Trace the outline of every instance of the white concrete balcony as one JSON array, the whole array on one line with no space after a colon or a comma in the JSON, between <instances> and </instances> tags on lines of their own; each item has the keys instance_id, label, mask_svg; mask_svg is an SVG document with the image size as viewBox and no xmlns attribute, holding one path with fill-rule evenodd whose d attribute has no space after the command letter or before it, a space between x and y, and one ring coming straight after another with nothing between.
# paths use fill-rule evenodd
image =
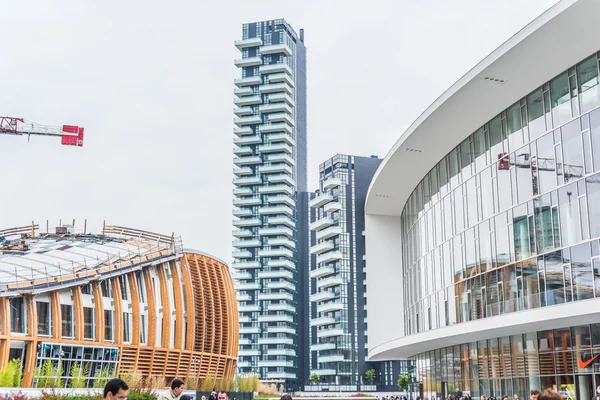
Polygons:
<instances>
[{"instance_id":1,"label":"white concrete balcony","mask_svg":"<svg viewBox=\"0 0 600 400\"><path fill-rule=\"evenodd\" d=\"M277 292L275 293L258 293L258 299L261 300L282 300L293 301L293 295L289 293L285 292Z\"/></svg>"},{"instance_id":2,"label":"white concrete balcony","mask_svg":"<svg viewBox=\"0 0 600 400\"><path fill-rule=\"evenodd\" d=\"M280 380L293 379L297 379L297 375L294 373L283 372L279 372L267 371L266 373L265 380Z\"/></svg>"},{"instance_id":3,"label":"white concrete balcony","mask_svg":"<svg viewBox=\"0 0 600 400\"><path fill-rule=\"evenodd\" d=\"M269 64L261 65L259 68L259 72L262 74L266 74L284 72L292 76L293 72L290 66L284 63L278 63L276 64Z\"/></svg>"},{"instance_id":4,"label":"white concrete balcony","mask_svg":"<svg viewBox=\"0 0 600 400\"><path fill-rule=\"evenodd\" d=\"M260 240L256 239L251 239L253 240L239 240L232 242L232 246L236 248L251 248L260 246L261 244Z\"/></svg>"},{"instance_id":5,"label":"white concrete balcony","mask_svg":"<svg viewBox=\"0 0 600 400\"><path fill-rule=\"evenodd\" d=\"M294 191L293 188L287 185L280 184L278 185L264 185L259 188L259 193L264 194L286 194L290 196L293 195Z\"/></svg>"},{"instance_id":6,"label":"white concrete balcony","mask_svg":"<svg viewBox=\"0 0 600 400\"><path fill-rule=\"evenodd\" d=\"M284 163L275 163L277 164L263 165L259 166L259 172L264 173L262 174L277 173L285 173L292 174L292 171L293 172L291 167Z\"/></svg>"},{"instance_id":7,"label":"white concrete balcony","mask_svg":"<svg viewBox=\"0 0 600 400\"><path fill-rule=\"evenodd\" d=\"M294 199L292 197L285 195L275 195L273 196L268 196L266 200L268 204L284 204L291 207L294 207L296 203Z\"/></svg>"},{"instance_id":8,"label":"white concrete balcony","mask_svg":"<svg viewBox=\"0 0 600 400\"><path fill-rule=\"evenodd\" d=\"M238 106L246 106L260 104L262 103L262 97L260 96L250 96L246 97L242 97L234 99L234 104ZM248 87L249 93L247 94L252 95L252 91Z\"/></svg>"},{"instance_id":9,"label":"white concrete balcony","mask_svg":"<svg viewBox=\"0 0 600 400\"><path fill-rule=\"evenodd\" d=\"M268 326L266 330L268 334L269 333L274 333L272 334L280 333L292 335L296 335L296 331L294 328L285 326Z\"/></svg>"},{"instance_id":10,"label":"white concrete balcony","mask_svg":"<svg viewBox=\"0 0 600 400\"><path fill-rule=\"evenodd\" d=\"M237 59L234 61L234 65L239 68L244 67L257 66L262 64L262 58L260 57L250 57L246 58Z\"/></svg>"},{"instance_id":11,"label":"white concrete balcony","mask_svg":"<svg viewBox=\"0 0 600 400\"><path fill-rule=\"evenodd\" d=\"M238 269L242 270L243 269L253 269L260 268L260 263L257 261L240 261L236 262L233 262L232 267Z\"/></svg>"},{"instance_id":12,"label":"white concrete balcony","mask_svg":"<svg viewBox=\"0 0 600 400\"><path fill-rule=\"evenodd\" d=\"M258 305L238 305L238 311L241 312L259 312L260 310L260 306ZM249 342L245 343L242 343L242 339L241 338L239 344L251 344L251 343L248 339L244 339L244 340Z\"/></svg>"},{"instance_id":13,"label":"white concrete balcony","mask_svg":"<svg viewBox=\"0 0 600 400\"><path fill-rule=\"evenodd\" d=\"M272 123L284 122L291 126L295 126L295 123L293 118L288 114L284 112L269 114L267 119Z\"/></svg>"},{"instance_id":14,"label":"white concrete balcony","mask_svg":"<svg viewBox=\"0 0 600 400\"><path fill-rule=\"evenodd\" d=\"M320 313L330 312L342 310L344 309L344 305L342 303L338 302L330 302L328 303L324 303L317 305L317 312Z\"/></svg>"},{"instance_id":15,"label":"white concrete balcony","mask_svg":"<svg viewBox=\"0 0 600 400\"><path fill-rule=\"evenodd\" d=\"M318 362L321 363L340 362L344 361L344 356L342 355L330 355L326 356L318 356Z\"/></svg>"},{"instance_id":16,"label":"white concrete balcony","mask_svg":"<svg viewBox=\"0 0 600 400\"><path fill-rule=\"evenodd\" d=\"M277 303L275 304L271 304L267 305L267 310L270 311L283 311L295 313L298 312L296 308L290 304L282 303Z\"/></svg>"},{"instance_id":17,"label":"white concrete balcony","mask_svg":"<svg viewBox=\"0 0 600 400\"><path fill-rule=\"evenodd\" d=\"M330 178L323 182L323 189L330 189L342 185L342 180L338 178Z\"/></svg>"},{"instance_id":18,"label":"white concrete balcony","mask_svg":"<svg viewBox=\"0 0 600 400\"><path fill-rule=\"evenodd\" d=\"M290 228L284 227L276 227L272 228L260 228L257 233L261 236L284 236L293 237L293 232Z\"/></svg>"},{"instance_id":19,"label":"white concrete balcony","mask_svg":"<svg viewBox=\"0 0 600 400\"><path fill-rule=\"evenodd\" d=\"M262 142L262 137L259 135L249 135L247 136L243 136L238 138L234 138L233 143L240 146L247 145L251 145L258 144Z\"/></svg>"},{"instance_id":20,"label":"white concrete balcony","mask_svg":"<svg viewBox=\"0 0 600 400\"><path fill-rule=\"evenodd\" d=\"M296 143L295 142L291 135L287 133L274 133L276 134L271 134L267 137L271 143L276 143L281 142L285 143L289 145L293 145Z\"/></svg>"},{"instance_id":21,"label":"white concrete balcony","mask_svg":"<svg viewBox=\"0 0 600 400\"><path fill-rule=\"evenodd\" d=\"M330 277L322 279L318 279L316 283L317 288L324 289L340 285L345 284L344 279L340 277L332 276L334 277Z\"/></svg>"},{"instance_id":22,"label":"white concrete balcony","mask_svg":"<svg viewBox=\"0 0 600 400\"><path fill-rule=\"evenodd\" d=\"M245 280L252 279L252 275L248 272L236 272L232 274L233 279L240 280ZM240 322L244 322L242 321L240 320Z\"/></svg>"},{"instance_id":23,"label":"white concrete balcony","mask_svg":"<svg viewBox=\"0 0 600 400\"><path fill-rule=\"evenodd\" d=\"M267 100L269 103L282 102L282 101L293 107L295 106L295 102L294 98L289 95L285 93L276 93L272 94L269 94Z\"/></svg>"},{"instance_id":24,"label":"white concrete balcony","mask_svg":"<svg viewBox=\"0 0 600 400\"><path fill-rule=\"evenodd\" d=\"M235 88L234 91L234 95L238 96L239 97L245 96L249 96L253 94L254 93L251 87L243 87L241 88ZM235 104L235 99L234 102Z\"/></svg>"},{"instance_id":25,"label":"white concrete balcony","mask_svg":"<svg viewBox=\"0 0 600 400\"><path fill-rule=\"evenodd\" d=\"M260 145L258 149L260 152L265 153L284 152L290 155L294 154L293 153L293 148L290 146L284 143L277 143L275 144L270 144Z\"/></svg>"},{"instance_id":26,"label":"white concrete balcony","mask_svg":"<svg viewBox=\"0 0 600 400\"><path fill-rule=\"evenodd\" d=\"M253 114L252 108L250 107L237 107L239 108L234 108L234 114L239 117L251 115Z\"/></svg>"},{"instance_id":27,"label":"white concrete balcony","mask_svg":"<svg viewBox=\"0 0 600 400\"><path fill-rule=\"evenodd\" d=\"M239 238L250 237L253 235L251 230L245 229L240 229L238 230L234 230L232 233L233 236Z\"/></svg>"},{"instance_id":28,"label":"white concrete balcony","mask_svg":"<svg viewBox=\"0 0 600 400\"><path fill-rule=\"evenodd\" d=\"M258 367L294 367L294 363L291 361L278 361L272 360L274 361L268 360L259 360L258 363Z\"/></svg>"},{"instance_id":29,"label":"white concrete balcony","mask_svg":"<svg viewBox=\"0 0 600 400\"><path fill-rule=\"evenodd\" d=\"M239 333L242 334L257 334L261 332L261 329L258 327L240 327L239 329Z\"/></svg>"},{"instance_id":30,"label":"white concrete balcony","mask_svg":"<svg viewBox=\"0 0 600 400\"><path fill-rule=\"evenodd\" d=\"M262 46L262 39L258 37L254 37L256 38L249 38L241 40L235 40L234 45L240 50L250 47Z\"/></svg>"},{"instance_id":31,"label":"white concrete balcony","mask_svg":"<svg viewBox=\"0 0 600 400\"><path fill-rule=\"evenodd\" d=\"M239 197L252 195L252 189L248 188L237 188L232 190L232 192L234 196Z\"/></svg>"},{"instance_id":32,"label":"white concrete balcony","mask_svg":"<svg viewBox=\"0 0 600 400\"><path fill-rule=\"evenodd\" d=\"M233 184L237 186L257 185L262 183L262 181L260 177L252 176L248 177L242 177L233 179Z\"/></svg>"},{"instance_id":33,"label":"white concrete balcony","mask_svg":"<svg viewBox=\"0 0 600 400\"><path fill-rule=\"evenodd\" d=\"M292 338L287 338L267 337L262 337L258 338L258 344L261 345L272 345L270 344L277 345L281 344L284 345L291 345L295 344L292 342L294 342Z\"/></svg>"},{"instance_id":34,"label":"white concrete balcony","mask_svg":"<svg viewBox=\"0 0 600 400\"><path fill-rule=\"evenodd\" d=\"M233 119L234 124L241 127L247 125L260 124L262 121L261 117L257 115L251 115L251 116L236 118Z\"/></svg>"},{"instance_id":35,"label":"white concrete balcony","mask_svg":"<svg viewBox=\"0 0 600 400\"><path fill-rule=\"evenodd\" d=\"M252 349L248 350L239 350L238 353L239 356L259 356L261 355L261 351L257 349Z\"/></svg>"},{"instance_id":36,"label":"white concrete balcony","mask_svg":"<svg viewBox=\"0 0 600 400\"><path fill-rule=\"evenodd\" d=\"M235 128L234 127L233 132L236 136L240 137L248 135L254 135L254 134L253 130L249 127L245 126L247 127L241 127Z\"/></svg>"},{"instance_id":37,"label":"white concrete balcony","mask_svg":"<svg viewBox=\"0 0 600 400\"><path fill-rule=\"evenodd\" d=\"M313 231L319 231L329 227L335 224L337 221L328 216L326 216L314 222L309 225L309 229Z\"/></svg>"},{"instance_id":38,"label":"white concrete balcony","mask_svg":"<svg viewBox=\"0 0 600 400\"><path fill-rule=\"evenodd\" d=\"M258 278L263 279L288 279L292 280L293 278L293 273L289 271L285 270L275 270L273 271L260 271L258 274Z\"/></svg>"},{"instance_id":39,"label":"white concrete balcony","mask_svg":"<svg viewBox=\"0 0 600 400\"><path fill-rule=\"evenodd\" d=\"M248 219L243 219L235 220L233 221L233 225L237 227L243 227L260 226L262 221L258 218L250 218Z\"/></svg>"},{"instance_id":40,"label":"white concrete balcony","mask_svg":"<svg viewBox=\"0 0 600 400\"><path fill-rule=\"evenodd\" d=\"M293 316L287 315L259 315L258 318L258 322L284 322L293 323Z\"/></svg>"},{"instance_id":41,"label":"white concrete balcony","mask_svg":"<svg viewBox=\"0 0 600 400\"><path fill-rule=\"evenodd\" d=\"M330 343L322 343L311 345L310 347L312 351L319 351L332 350L336 348L336 344L332 342L328 342Z\"/></svg>"},{"instance_id":42,"label":"white concrete balcony","mask_svg":"<svg viewBox=\"0 0 600 400\"><path fill-rule=\"evenodd\" d=\"M310 250L310 254L320 254L334 249L335 245L332 241L325 241L310 247L309 252Z\"/></svg>"},{"instance_id":43,"label":"white concrete balcony","mask_svg":"<svg viewBox=\"0 0 600 400\"><path fill-rule=\"evenodd\" d=\"M323 206L323 210L328 213L332 213L332 212L341 210L342 208L342 206L340 202L336 201L333 201L328 203Z\"/></svg>"},{"instance_id":44,"label":"white concrete balcony","mask_svg":"<svg viewBox=\"0 0 600 400\"><path fill-rule=\"evenodd\" d=\"M234 80L234 84L239 88L248 86L259 85L263 82L260 76L253 76L251 77L239 78Z\"/></svg>"},{"instance_id":45,"label":"white concrete balcony","mask_svg":"<svg viewBox=\"0 0 600 400\"><path fill-rule=\"evenodd\" d=\"M269 217L267 221L268 225L285 225L291 228L295 228L296 225L294 221L290 218L288 217L278 216L276 217Z\"/></svg>"},{"instance_id":46,"label":"white concrete balcony","mask_svg":"<svg viewBox=\"0 0 600 400\"><path fill-rule=\"evenodd\" d=\"M260 283L252 282L248 282L250 283L237 283L234 287L238 290L259 290L262 288L261 287Z\"/></svg>"},{"instance_id":47,"label":"white concrete balcony","mask_svg":"<svg viewBox=\"0 0 600 400\"><path fill-rule=\"evenodd\" d=\"M334 328L330 329L321 329L317 330L317 337L321 338L334 337L342 336L344 334L344 330L340 328Z\"/></svg>"},{"instance_id":48,"label":"white concrete balcony","mask_svg":"<svg viewBox=\"0 0 600 400\"><path fill-rule=\"evenodd\" d=\"M310 271L309 274L311 278L321 278L325 276L331 275L336 273L335 267L331 266L323 266L321 267L320 267Z\"/></svg>"},{"instance_id":49,"label":"white concrete balcony","mask_svg":"<svg viewBox=\"0 0 600 400\"><path fill-rule=\"evenodd\" d=\"M321 230L316 233L316 239L319 240L325 240L330 239L342 233L342 230L340 226L333 226L326 229Z\"/></svg>"},{"instance_id":50,"label":"white concrete balcony","mask_svg":"<svg viewBox=\"0 0 600 400\"><path fill-rule=\"evenodd\" d=\"M280 73L270 74L268 77L269 82L272 83L285 83L290 86L293 87L295 86L294 82L291 76L284 72Z\"/></svg>"},{"instance_id":51,"label":"white concrete balcony","mask_svg":"<svg viewBox=\"0 0 600 400\"><path fill-rule=\"evenodd\" d=\"M318 317L320 318L315 318L311 319L310 324L313 326L322 326L334 324L336 323L336 319L333 317Z\"/></svg>"},{"instance_id":52,"label":"white concrete balcony","mask_svg":"<svg viewBox=\"0 0 600 400\"><path fill-rule=\"evenodd\" d=\"M276 267L287 268L290 270L295 270L296 266L294 262L289 260L285 260L279 259L281 260L270 260L267 262L267 266L275 268Z\"/></svg>"},{"instance_id":53,"label":"white concrete balcony","mask_svg":"<svg viewBox=\"0 0 600 400\"><path fill-rule=\"evenodd\" d=\"M259 205L263 204L261 198L257 197L243 197L245 198L234 199L233 201L233 205L238 206L251 206Z\"/></svg>"},{"instance_id":54,"label":"white concrete balcony","mask_svg":"<svg viewBox=\"0 0 600 400\"><path fill-rule=\"evenodd\" d=\"M276 154L272 155L267 155L267 160L272 163L281 162L283 162L290 166L294 166L295 164L293 158L286 154Z\"/></svg>"},{"instance_id":55,"label":"white concrete balcony","mask_svg":"<svg viewBox=\"0 0 600 400\"><path fill-rule=\"evenodd\" d=\"M269 175L268 178L268 182L276 184L277 183L284 183L290 186L294 186L295 182L291 176L287 174L279 174L275 175Z\"/></svg>"},{"instance_id":56,"label":"white concrete balcony","mask_svg":"<svg viewBox=\"0 0 600 400\"><path fill-rule=\"evenodd\" d=\"M247 361L238 361L236 365L241 368L247 367L251 367L254 365L251 362Z\"/></svg>"},{"instance_id":57,"label":"white concrete balcony","mask_svg":"<svg viewBox=\"0 0 600 400\"><path fill-rule=\"evenodd\" d=\"M232 256L235 258L240 259L248 258L252 258L253 256L251 252L246 250L237 250L232 252Z\"/></svg>"},{"instance_id":58,"label":"white concrete balcony","mask_svg":"<svg viewBox=\"0 0 600 400\"><path fill-rule=\"evenodd\" d=\"M239 148L235 148L233 149L233 153L239 156L247 156L253 154L253 152L252 148L248 147L243 147Z\"/></svg>"},{"instance_id":59,"label":"white concrete balcony","mask_svg":"<svg viewBox=\"0 0 600 400\"><path fill-rule=\"evenodd\" d=\"M283 246L291 249L295 249L296 247L295 242L287 238L269 238L267 243L271 246Z\"/></svg>"},{"instance_id":60,"label":"white concrete balcony","mask_svg":"<svg viewBox=\"0 0 600 400\"><path fill-rule=\"evenodd\" d=\"M292 68L288 65L284 63L281 63L277 64L268 64L262 65L258 67L258 71L262 74L272 74L280 72L284 72L289 75L293 74Z\"/></svg>"},{"instance_id":61,"label":"white concrete balcony","mask_svg":"<svg viewBox=\"0 0 600 400\"><path fill-rule=\"evenodd\" d=\"M260 52L262 55L283 53L287 56L291 56L292 55L292 51L288 45L286 44L274 44L270 45L262 46L260 48Z\"/></svg>"},{"instance_id":62,"label":"white concrete balcony","mask_svg":"<svg viewBox=\"0 0 600 400\"><path fill-rule=\"evenodd\" d=\"M232 213L234 216L239 217L243 217L252 216L252 210L248 209L234 209Z\"/></svg>"},{"instance_id":63,"label":"white concrete balcony","mask_svg":"<svg viewBox=\"0 0 600 400\"><path fill-rule=\"evenodd\" d=\"M262 160L260 156L246 156L242 157L237 157L233 159L233 163L238 166L245 165L250 165L259 164L263 161Z\"/></svg>"},{"instance_id":64,"label":"white concrete balcony","mask_svg":"<svg viewBox=\"0 0 600 400\"><path fill-rule=\"evenodd\" d=\"M339 260L343 258L343 255L341 251L330 251L326 253L316 257L316 262L319 264L328 263Z\"/></svg>"},{"instance_id":65,"label":"white concrete balcony","mask_svg":"<svg viewBox=\"0 0 600 400\"><path fill-rule=\"evenodd\" d=\"M249 294L245 294L237 293L236 296L237 301L251 301L252 299L252 298ZM249 320L248 322L250 322Z\"/></svg>"},{"instance_id":66,"label":"white concrete balcony","mask_svg":"<svg viewBox=\"0 0 600 400\"><path fill-rule=\"evenodd\" d=\"M311 374L314 373L320 376L336 376L337 374L337 370L335 369L317 369L311 371Z\"/></svg>"},{"instance_id":67,"label":"white concrete balcony","mask_svg":"<svg viewBox=\"0 0 600 400\"><path fill-rule=\"evenodd\" d=\"M277 249L261 249L258 251L258 255L262 257L285 257L292 258L294 253L290 250L285 248L279 248Z\"/></svg>"},{"instance_id":68,"label":"white concrete balcony","mask_svg":"<svg viewBox=\"0 0 600 400\"><path fill-rule=\"evenodd\" d=\"M297 355L296 351L291 349L267 349L266 355L269 356L288 356L293 357Z\"/></svg>"},{"instance_id":69,"label":"white concrete balcony","mask_svg":"<svg viewBox=\"0 0 600 400\"><path fill-rule=\"evenodd\" d=\"M250 317L246 316L241 316L237 318L240 323L248 323L252 322L252 319ZM235 296L239 299L239 295Z\"/></svg>"},{"instance_id":70,"label":"white concrete balcony","mask_svg":"<svg viewBox=\"0 0 600 400\"><path fill-rule=\"evenodd\" d=\"M309 207L313 208L317 208L322 206L334 200L334 196L332 194L328 193L324 193L312 199L309 203Z\"/></svg>"},{"instance_id":71,"label":"white concrete balcony","mask_svg":"<svg viewBox=\"0 0 600 400\"><path fill-rule=\"evenodd\" d=\"M293 214L293 209L289 207L281 205L276 205L278 206L273 206L261 207L258 209L258 213L262 215L284 214L290 216L294 215Z\"/></svg>"},{"instance_id":72,"label":"white concrete balcony","mask_svg":"<svg viewBox=\"0 0 600 400\"><path fill-rule=\"evenodd\" d=\"M264 114L271 113L278 113L283 112L292 115L293 113L293 109L289 105L284 102L279 102L277 103L273 103L259 106L259 111Z\"/></svg>"},{"instance_id":73,"label":"white concrete balcony","mask_svg":"<svg viewBox=\"0 0 600 400\"><path fill-rule=\"evenodd\" d=\"M244 168L237 168L233 169L233 171L234 175L238 176L251 175L253 174L253 170L251 168L247 167L242 167Z\"/></svg>"},{"instance_id":74,"label":"white concrete balcony","mask_svg":"<svg viewBox=\"0 0 600 400\"><path fill-rule=\"evenodd\" d=\"M293 95L293 88L285 83L270 83L272 84L267 84L259 86L259 91L264 94L274 93L281 92L285 93L289 95ZM259 84L262 82L257 82L259 83L254 83L254 85Z\"/></svg>"},{"instance_id":75,"label":"white concrete balcony","mask_svg":"<svg viewBox=\"0 0 600 400\"><path fill-rule=\"evenodd\" d=\"M272 290L279 289L284 289L288 290L293 291L296 289L296 285L290 282L282 281L272 281L268 283L267 284L267 288Z\"/></svg>"},{"instance_id":76,"label":"white concrete balcony","mask_svg":"<svg viewBox=\"0 0 600 400\"><path fill-rule=\"evenodd\" d=\"M310 301L313 302L320 302L334 299L338 296L336 293L324 291L320 292L310 295Z\"/></svg>"}]
</instances>

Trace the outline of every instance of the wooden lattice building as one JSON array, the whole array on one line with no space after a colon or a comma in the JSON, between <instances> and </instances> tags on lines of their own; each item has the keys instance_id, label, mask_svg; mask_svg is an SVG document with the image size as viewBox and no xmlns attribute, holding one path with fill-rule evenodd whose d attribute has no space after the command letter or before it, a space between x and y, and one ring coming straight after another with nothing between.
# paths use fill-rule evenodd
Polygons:
<instances>
[{"instance_id":1,"label":"wooden lattice building","mask_svg":"<svg viewBox=\"0 0 600 400\"><path fill-rule=\"evenodd\" d=\"M50 363L62 371L64 384L68 385L70 367L75 363L88 368L90 378L136 371L144 375L162 376L166 379L188 376L222 378L232 378L235 372L238 347L238 316L232 279L227 266L216 258L193 250L184 250L176 238L134 229L105 225L101 234L75 233L72 227L61 226L51 232L41 233L37 224L0 231L0 369L12 359L21 360L24 387L36 386L40 368Z\"/></svg>"}]
</instances>

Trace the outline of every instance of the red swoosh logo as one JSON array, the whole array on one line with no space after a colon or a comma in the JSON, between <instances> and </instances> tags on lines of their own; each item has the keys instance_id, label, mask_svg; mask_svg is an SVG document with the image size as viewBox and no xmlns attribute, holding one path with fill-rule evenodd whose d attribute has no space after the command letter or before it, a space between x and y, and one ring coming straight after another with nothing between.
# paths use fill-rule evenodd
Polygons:
<instances>
[{"instance_id":1,"label":"red swoosh logo","mask_svg":"<svg viewBox=\"0 0 600 400\"><path fill-rule=\"evenodd\" d=\"M590 365L594 360L600 356L600 354L594 356L593 357L586 361L583 360L583 355L581 355L578 361L578 365L580 369L583 369Z\"/></svg>"}]
</instances>

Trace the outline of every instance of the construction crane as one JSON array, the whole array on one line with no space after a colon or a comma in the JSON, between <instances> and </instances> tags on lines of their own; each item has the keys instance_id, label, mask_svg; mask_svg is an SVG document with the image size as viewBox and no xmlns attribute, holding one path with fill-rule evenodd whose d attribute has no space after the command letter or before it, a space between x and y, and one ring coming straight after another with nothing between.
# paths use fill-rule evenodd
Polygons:
<instances>
[{"instance_id":1,"label":"construction crane","mask_svg":"<svg viewBox=\"0 0 600 400\"><path fill-rule=\"evenodd\" d=\"M30 136L46 136L61 137L61 145L83 147L84 127L70 125L56 126L51 126L43 125L27 121L22 118L10 117L0 117L0 135L6 135L27 136L29 141Z\"/></svg>"}]
</instances>

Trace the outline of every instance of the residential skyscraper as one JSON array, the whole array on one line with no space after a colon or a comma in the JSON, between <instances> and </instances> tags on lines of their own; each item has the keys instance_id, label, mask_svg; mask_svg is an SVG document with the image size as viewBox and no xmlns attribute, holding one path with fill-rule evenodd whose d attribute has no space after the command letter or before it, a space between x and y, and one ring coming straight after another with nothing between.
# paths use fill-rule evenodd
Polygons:
<instances>
[{"instance_id":1,"label":"residential skyscraper","mask_svg":"<svg viewBox=\"0 0 600 400\"><path fill-rule=\"evenodd\" d=\"M298 335L306 329L299 318L301 307L298 291L301 276L297 240L306 224L298 223L297 207L299 192L307 191L306 156L307 139L306 126L306 61L303 30L298 35L284 19L243 24L242 39L235 42L242 55L234 64L240 68L241 78L235 79L234 160L234 238L233 264L240 318L240 346L238 366L239 372L245 374L257 374L263 381L282 382L289 388L300 383L299 369L304 369L300 358L302 343Z\"/></svg>"},{"instance_id":2,"label":"residential skyscraper","mask_svg":"<svg viewBox=\"0 0 600 400\"><path fill-rule=\"evenodd\" d=\"M378 157L362 157L346 155L337 155L319 166L320 177L319 190L310 196L310 258L309 286L310 300L310 371L320 376L319 384L306 386L305 390L339 390L346 391L369 390L397 390L396 382L399 374L409 375L406 361L366 363L368 338L367 321L365 234L364 203L370 183L381 161ZM372 382L366 381L365 372L372 368L376 371Z\"/></svg>"}]
</instances>

